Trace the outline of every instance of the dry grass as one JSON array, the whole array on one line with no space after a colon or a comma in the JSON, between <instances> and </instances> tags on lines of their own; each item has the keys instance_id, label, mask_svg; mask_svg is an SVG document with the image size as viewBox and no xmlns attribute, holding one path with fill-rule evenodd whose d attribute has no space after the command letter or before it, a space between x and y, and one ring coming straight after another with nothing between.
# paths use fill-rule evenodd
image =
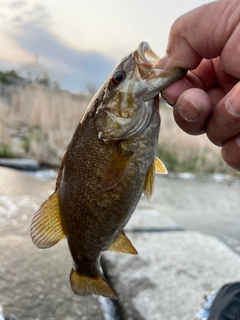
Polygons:
<instances>
[{"instance_id":1,"label":"dry grass","mask_svg":"<svg viewBox=\"0 0 240 320\"><path fill-rule=\"evenodd\" d=\"M171 171L186 171L201 174L212 172L218 172L234 174L234 170L229 167L223 160L221 156L221 149L210 142L205 134L197 136L193 136L189 135L180 129L176 124L173 118L172 108L163 104L161 107L161 127L159 141L158 155L164 162L167 168Z\"/></svg>"},{"instance_id":2,"label":"dry grass","mask_svg":"<svg viewBox=\"0 0 240 320\"><path fill-rule=\"evenodd\" d=\"M36 159L40 162L58 166L81 116L86 108L90 99L90 96L78 96L59 90L46 88L39 85L34 85L23 88L15 87L5 89L5 98L0 98L0 156L12 156L31 157ZM221 154L220 149L212 145L204 135L196 137L188 135L179 129L173 119L171 108L164 106L161 109L162 124L161 128L159 148L159 156L163 160L170 171L188 171L200 173L215 172L232 172L221 158Z\"/></svg>"},{"instance_id":3,"label":"dry grass","mask_svg":"<svg viewBox=\"0 0 240 320\"><path fill-rule=\"evenodd\" d=\"M14 155L19 156L32 157L41 162L57 165L59 164L68 144L81 116L89 102L89 97L85 96L75 96L63 91L46 88L38 85L21 88L7 88L7 95L8 99L4 99L0 100L0 112L1 116L0 123L0 145L3 146L9 145Z\"/></svg>"}]
</instances>

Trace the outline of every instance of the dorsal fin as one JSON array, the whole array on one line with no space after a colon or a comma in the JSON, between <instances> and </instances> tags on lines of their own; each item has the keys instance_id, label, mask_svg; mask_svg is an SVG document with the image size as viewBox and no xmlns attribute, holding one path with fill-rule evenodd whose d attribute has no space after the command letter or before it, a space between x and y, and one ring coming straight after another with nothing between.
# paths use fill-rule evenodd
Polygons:
<instances>
[{"instance_id":1,"label":"dorsal fin","mask_svg":"<svg viewBox=\"0 0 240 320\"><path fill-rule=\"evenodd\" d=\"M144 194L149 202L153 200L154 189L155 175L155 162L153 161L148 171L145 182L144 189Z\"/></svg>"},{"instance_id":2,"label":"dorsal fin","mask_svg":"<svg viewBox=\"0 0 240 320\"><path fill-rule=\"evenodd\" d=\"M47 248L52 246L65 237L65 234L63 230L60 214L59 205L59 199L58 192L54 192L40 207L38 211L34 215L31 225L31 237L34 244L39 248Z\"/></svg>"},{"instance_id":3,"label":"dorsal fin","mask_svg":"<svg viewBox=\"0 0 240 320\"><path fill-rule=\"evenodd\" d=\"M101 189L104 191L112 188L116 186L120 181L123 177L127 167L129 163L130 158L132 154L131 150L127 150L124 145L120 143L114 150L109 159L103 172L101 182Z\"/></svg>"},{"instance_id":4,"label":"dorsal fin","mask_svg":"<svg viewBox=\"0 0 240 320\"><path fill-rule=\"evenodd\" d=\"M155 173L158 174L167 174L168 172L163 162L157 157L155 157L154 161L155 169Z\"/></svg>"},{"instance_id":5,"label":"dorsal fin","mask_svg":"<svg viewBox=\"0 0 240 320\"><path fill-rule=\"evenodd\" d=\"M138 254L137 250L135 249L130 241L127 237L123 230L110 246L107 250L110 251L120 252L130 254Z\"/></svg>"}]
</instances>

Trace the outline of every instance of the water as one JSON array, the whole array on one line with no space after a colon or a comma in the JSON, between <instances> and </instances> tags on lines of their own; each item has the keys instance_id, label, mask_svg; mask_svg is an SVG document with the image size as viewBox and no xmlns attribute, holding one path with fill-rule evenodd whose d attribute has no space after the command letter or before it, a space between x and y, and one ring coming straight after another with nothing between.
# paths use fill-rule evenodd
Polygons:
<instances>
[{"instance_id":1,"label":"water","mask_svg":"<svg viewBox=\"0 0 240 320\"><path fill-rule=\"evenodd\" d=\"M24 172L41 180L52 179L56 179L57 177L57 171L52 169L43 169L45 170L31 171L24 171Z\"/></svg>"},{"instance_id":2,"label":"water","mask_svg":"<svg viewBox=\"0 0 240 320\"><path fill-rule=\"evenodd\" d=\"M105 298L101 296L98 299L103 310L105 318L105 320L121 320L117 313L116 307L114 303L111 299Z\"/></svg>"}]
</instances>

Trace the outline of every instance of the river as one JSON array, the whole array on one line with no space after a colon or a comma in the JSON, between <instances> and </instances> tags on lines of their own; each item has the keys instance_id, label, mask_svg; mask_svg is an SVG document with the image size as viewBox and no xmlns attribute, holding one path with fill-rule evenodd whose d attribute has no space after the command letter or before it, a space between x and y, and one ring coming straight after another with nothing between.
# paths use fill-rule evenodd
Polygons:
<instances>
[{"instance_id":1,"label":"river","mask_svg":"<svg viewBox=\"0 0 240 320\"><path fill-rule=\"evenodd\" d=\"M240 179L232 179L231 177L218 175L207 178L195 178L190 175L183 176L169 175L168 177L162 176L156 176L156 182L155 197L152 204L158 209L172 219L181 226L188 230L192 230L215 236L222 240L238 253L240 252Z\"/></svg>"}]
</instances>

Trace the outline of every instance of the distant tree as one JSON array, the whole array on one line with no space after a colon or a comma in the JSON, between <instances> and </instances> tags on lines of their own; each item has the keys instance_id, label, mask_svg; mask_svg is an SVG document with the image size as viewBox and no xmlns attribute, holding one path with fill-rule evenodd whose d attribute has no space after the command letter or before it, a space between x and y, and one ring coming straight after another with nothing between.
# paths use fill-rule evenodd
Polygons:
<instances>
[{"instance_id":1,"label":"distant tree","mask_svg":"<svg viewBox=\"0 0 240 320\"><path fill-rule=\"evenodd\" d=\"M55 81L51 79L50 78L49 76L45 71L42 76L36 79L36 82L39 84L49 88L59 88L59 85L57 81L55 79Z\"/></svg>"},{"instance_id":2,"label":"distant tree","mask_svg":"<svg viewBox=\"0 0 240 320\"><path fill-rule=\"evenodd\" d=\"M0 84L7 85L22 85L38 83L38 84L48 88L52 88L59 89L59 85L57 81L55 80L50 79L49 75L45 72L40 76L33 79L30 78L32 77L27 77L27 78L19 76L17 72L13 70L9 70L11 71L0 71Z\"/></svg>"},{"instance_id":3,"label":"distant tree","mask_svg":"<svg viewBox=\"0 0 240 320\"><path fill-rule=\"evenodd\" d=\"M4 71L6 72L0 71L0 83L7 85L15 84L19 84L21 82L25 80L17 74L14 70L9 70L11 71Z\"/></svg>"}]
</instances>

